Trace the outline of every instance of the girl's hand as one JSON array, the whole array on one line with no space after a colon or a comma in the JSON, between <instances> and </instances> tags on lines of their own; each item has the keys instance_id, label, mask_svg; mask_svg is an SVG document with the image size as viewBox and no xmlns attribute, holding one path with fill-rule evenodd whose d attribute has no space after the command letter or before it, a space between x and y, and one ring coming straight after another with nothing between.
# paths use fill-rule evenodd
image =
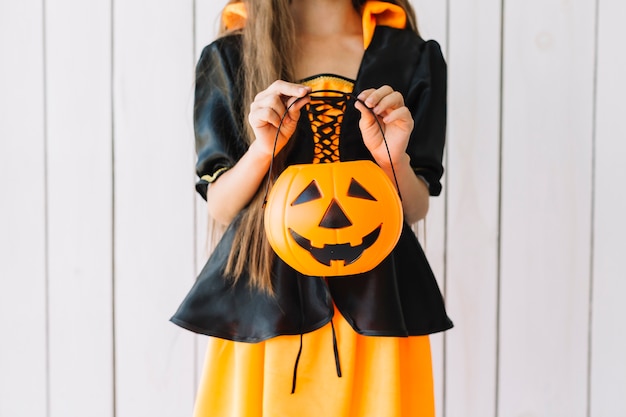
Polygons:
<instances>
[{"instance_id":1,"label":"girl's hand","mask_svg":"<svg viewBox=\"0 0 626 417\"><path fill-rule=\"evenodd\" d=\"M389 86L385 85L377 89L371 89L365 90L359 94L358 98L364 102L376 115L384 132L391 157L394 164L406 158L406 150L411 132L414 126L414 122L410 111L404 104L404 98L399 92L395 91ZM389 166L390 162L380 129L372 112L365 107L361 102L357 101L355 106L361 113L361 118L359 124L365 145L380 166Z\"/></svg>"},{"instance_id":2,"label":"girl's hand","mask_svg":"<svg viewBox=\"0 0 626 417\"><path fill-rule=\"evenodd\" d=\"M306 97L291 107L281 127L276 147L276 154L282 149L294 132L299 118L301 108L311 100L307 96L311 91L310 87L279 80L271 84L268 88L257 95L251 105L248 121L252 128L256 138L254 145L258 150L271 156L273 151L276 134L281 119L289 105L301 97Z\"/></svg>"}]
</instances>

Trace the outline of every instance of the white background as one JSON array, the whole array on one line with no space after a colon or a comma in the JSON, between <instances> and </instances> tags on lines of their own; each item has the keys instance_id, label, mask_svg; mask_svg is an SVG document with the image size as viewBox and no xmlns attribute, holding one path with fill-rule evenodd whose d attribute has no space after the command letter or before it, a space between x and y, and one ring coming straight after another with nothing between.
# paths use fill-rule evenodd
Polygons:
<instances>
[{"instance_id":1,"label":"white background","mask_svg":"<svg viewBox=\"0 0 626 417\"><path fill-rule=\"evenodd\" d=\"M193 71L200 49L212 40L222 0L0 0L0 417L169 417L190 415L205 341L167 322L205 260L206 213L193 188L195 180L192 128ZM420 233L457 327L444 335L433 336L438 415L448 417L626 417L626 218L626 109L625 2L621 0L415 0L422 36L439 40L449 63L449 122L444 194L432 201L424 236L422 223Z\"/></svg>"}]
</instances>

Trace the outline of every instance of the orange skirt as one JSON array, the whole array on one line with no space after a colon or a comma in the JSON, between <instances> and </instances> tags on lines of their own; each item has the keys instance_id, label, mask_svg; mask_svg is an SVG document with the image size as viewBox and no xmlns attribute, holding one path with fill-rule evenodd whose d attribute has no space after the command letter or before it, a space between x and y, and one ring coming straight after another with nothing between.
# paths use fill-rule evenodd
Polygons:
<instances>
[{"instance_id":1,"label":"orange skirt","mask_svg":"<svg viewBox=\"0 0 626 417\"><path fill-rule=\"evenodd\" d=\"M345 417L435 417L434 405L431 354L428 336L408 337L371 337L358 335L336 309L334 320L342 377L338 377L333 346L333 337L330 323L318 330L303 335L302 354L297 368L296 389L292 395L292 386L295 361L300 347L300 336L281 336L256 344L234 342L217 338L210 338L203 372L193 417L318 417L322 416Z\"/></svg>"}]
</instances>

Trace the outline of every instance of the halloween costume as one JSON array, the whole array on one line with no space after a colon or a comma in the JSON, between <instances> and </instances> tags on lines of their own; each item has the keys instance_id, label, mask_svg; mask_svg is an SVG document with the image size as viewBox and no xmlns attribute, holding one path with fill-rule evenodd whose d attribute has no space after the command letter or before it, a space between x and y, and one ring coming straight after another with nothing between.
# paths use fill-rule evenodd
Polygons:
<instances>
[{"instance_id":1,"label":"halloween costume","mask_svg":"<svg viewBox=\"0 0 626 417\"><path fill-rule=\"evenodd\" d=\"M353 276L328 278L303 276L277 258L272 279L274 295L270 296L249 286L245 274L234 284L222 275L239 222L237 217L228 228L200 274L195 284L171 320L178 325L195 332L218 337L210 339L204 377L195 415L227 416L288 416L299 415L368 416L433 415L430 353L427 334L452 328L434 277L423 252L411 229L405 225L398 243L390 255L370 272ZM357 92L387 84L401 93L416 122L407 150L416 173L424 178L432 195L440 194L441 162L445 132L445 65L438 45L433 41L425 42L412 31L377 25L370 37L356 81L328 75L303 80L315 89L330 88ZM242 84L236 81L241 62L241 40L239 35L228 35L205 48L198 64L196 93L195 124L198 155L197 172L202 179L196 188L206 198L206 186L235 163L246 151L240 106ZM360 114L351 104L341 110L329 146L321 146L311 111L304 110L288 148L287 164L366 159L373 159L362 141L358 124ZM371 9L365 7L364 20L372 18ZM294 369L294 362L302 353L301 364ZM297 388L294 395L288 395L297 382Z\"/></svg>"}]
</instances>

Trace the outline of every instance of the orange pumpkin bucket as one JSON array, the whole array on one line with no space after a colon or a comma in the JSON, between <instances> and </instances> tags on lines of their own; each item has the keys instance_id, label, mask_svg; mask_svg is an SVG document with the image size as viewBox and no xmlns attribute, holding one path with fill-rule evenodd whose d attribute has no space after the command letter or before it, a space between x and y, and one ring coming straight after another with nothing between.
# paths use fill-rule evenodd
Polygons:
<instances>
[{"instance_id":1,"label":"orange pumpkin bucket","mask_svg":"<svg viewBox=\"0 0 626 417\"><path fill-rule=\"evenodd\" d=\"M359 274L373 269L389 255L399 240L403 223L402 204L396 187L380 167L370 160L292 165L286 168L275 181L266 199L264 225L268 240L275 253L287 264L304 275L329 277Z\"/></svg>"}]
</instances>

